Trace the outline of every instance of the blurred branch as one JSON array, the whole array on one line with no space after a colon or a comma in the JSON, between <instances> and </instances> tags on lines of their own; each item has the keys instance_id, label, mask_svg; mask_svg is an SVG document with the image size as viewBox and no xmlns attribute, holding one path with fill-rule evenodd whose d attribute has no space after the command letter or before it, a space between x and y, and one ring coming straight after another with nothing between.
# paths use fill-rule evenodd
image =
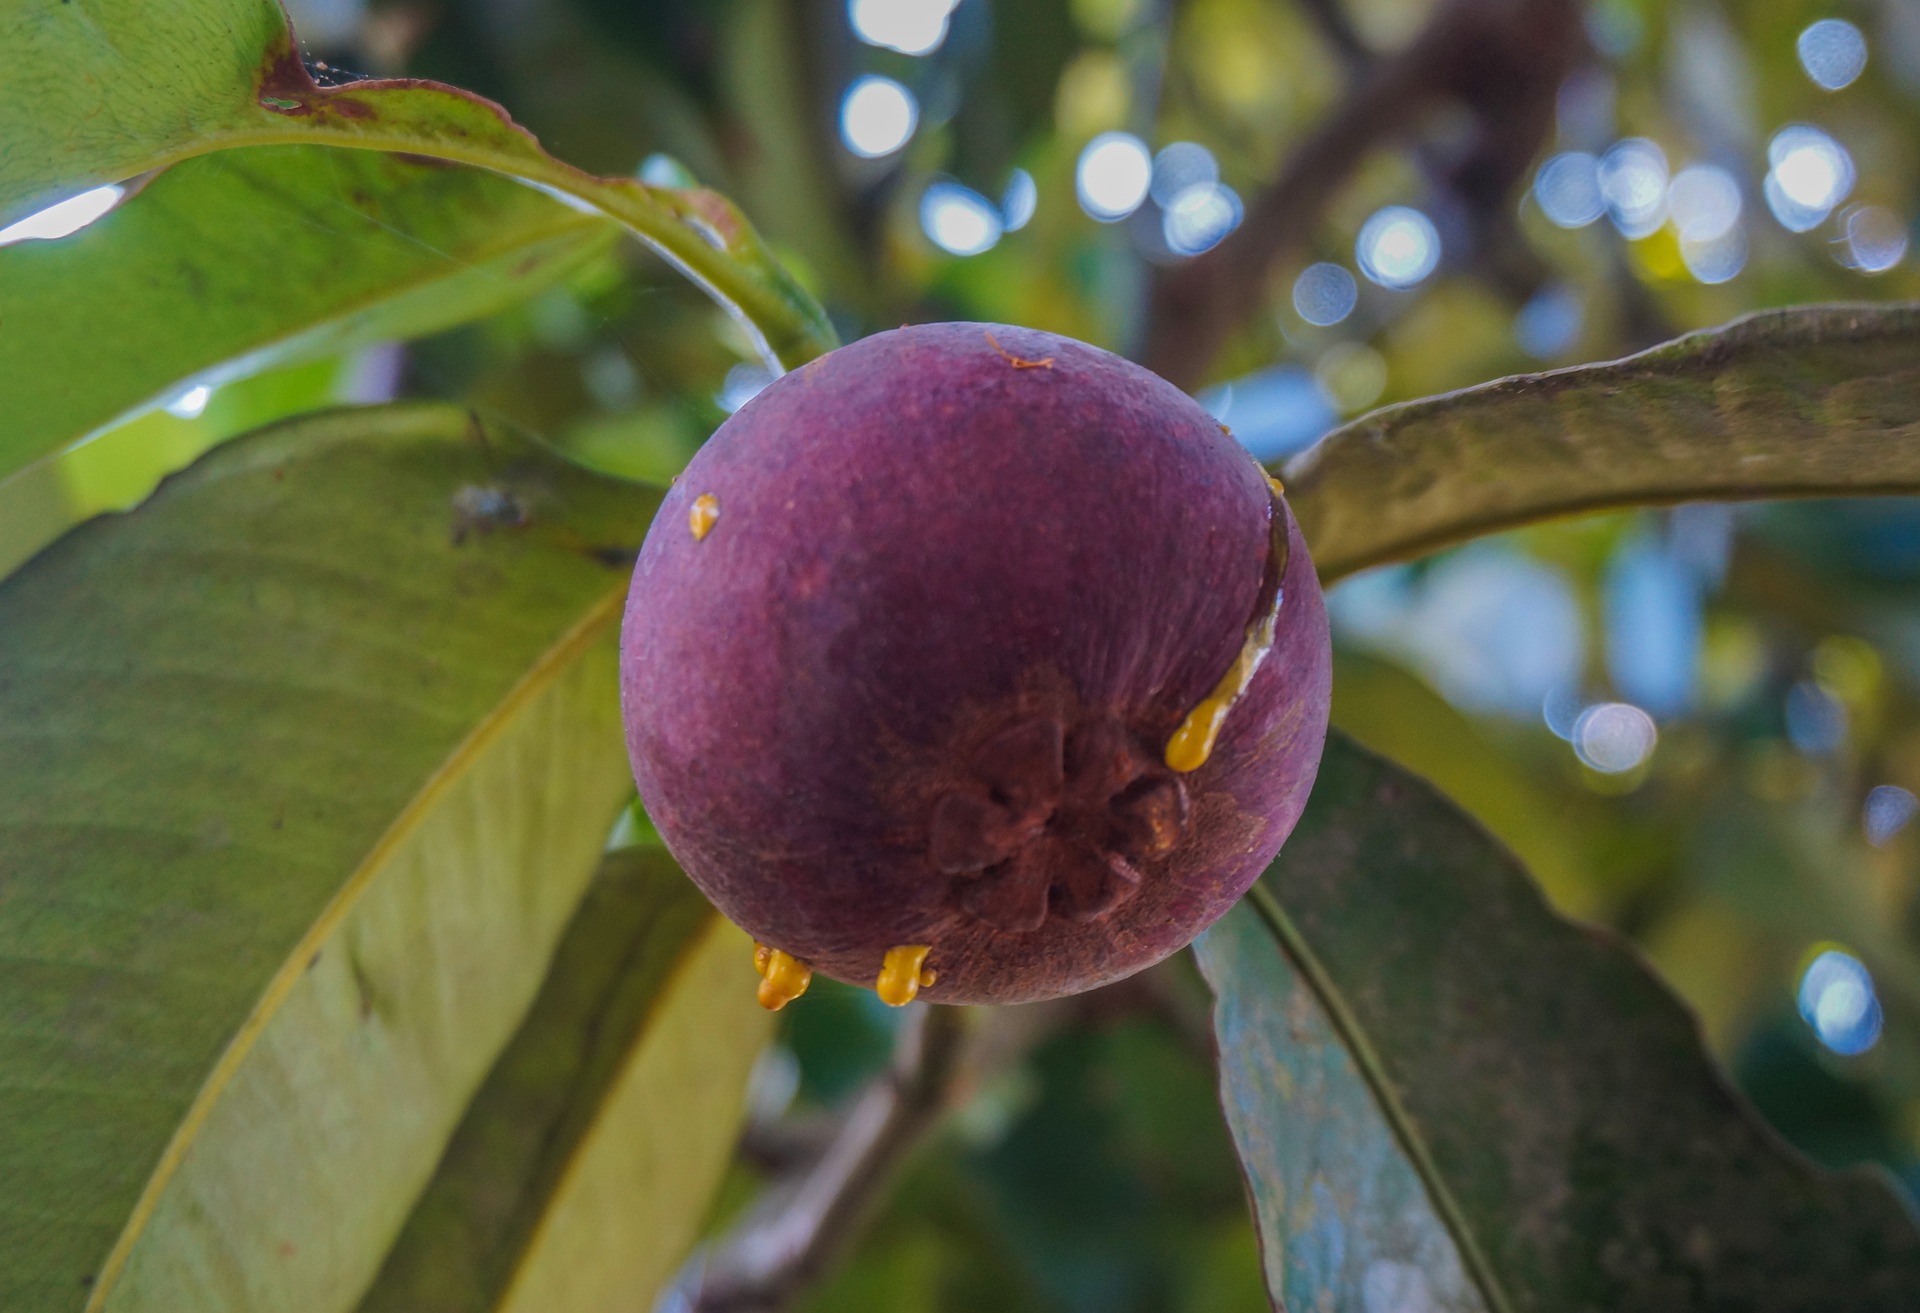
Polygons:
<instances>
[{"instance_id":1,"label":"blurred branch","mask_svg":"<svg viewBox=\"0 0 1920 1313\"><path fill-rule=\"evenodd\" d=\"M1211 251L1161 273L1153 290L1143 362L1184 389L1196 387L1227 338L1265 304L1270 273L1305 246L1332 203L1372 151L1412 135L1440 105L1458 104L1471 114L1472 132L1449 158L1433 163L1437 183L1470 213L1499 215L1514 184L1545 140L1560 82L1586 49L1577 0L1446 0L1419 35L1400 52L1359 63L1353 83L1341 104L1302 141L1268 188L1251 202L1243 226ZM1314 0L1307 8L1330 34L1345 22L1330 0ZM1483 253L1496 261L1513 242L1482 242Z\"/></svg>"},{"instance_id":2,"label":"blurred branch","mask_svg":"<svg viewBox=\"0 0 1920 1313\"><path fill-rule=\"evenodd\" d=\"M785 1307L826 1269L912 1148L934 1126L951 1101L967 1021L956 1007L921 1005L905 1021L892 1068L861 1093L816 1162L786 1189L775 1191L744 1223L706 1256L687 1306L694 1313L768 1313Z\"/></svg>"},{"instance_id":3,"label":"blurred branch","mask_svg":"<svg viewBox=\"0 0 1920 1313\"><path fill-rule=\"evenodd\" d=\"M1350 73L1354 75L1372 63L1374 55L1354 24L1343 0L1299 0L1300 7Z\"/></svg>"},{"instance_id":4,"label":"blurred branch","mask_svg":"<svg viewBox=\"0 0 1920 1313\"><path fill-rule=\"evenodd\" d=\"M810 1115L773 1127L750 1128L743 1152L780 1178L734 1230L689 1264L668 1307L690 1313L776 1313L794 1303L852 1243L908 1157L935 1130L947 1112L964 1104L979 1087L1013 1066L1062 1027L1142 1014L1161 1022L1208 1067L1214 1062L1210 1004L1184 957L1075 999L990 1009L924 1006L913 1008L900 1034L891 1068L854 1097L844 1114Z\"/></svg>"}]
</instances>

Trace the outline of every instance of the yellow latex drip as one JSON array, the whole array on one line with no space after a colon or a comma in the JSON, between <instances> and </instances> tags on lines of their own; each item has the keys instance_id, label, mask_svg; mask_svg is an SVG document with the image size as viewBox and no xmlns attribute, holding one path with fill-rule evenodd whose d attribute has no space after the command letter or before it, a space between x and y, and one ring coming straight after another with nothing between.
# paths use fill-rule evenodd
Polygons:
<instances>
[{"instance_id":1,"label":"yellow latex drip","mask_svg":"<svg viewBox=\"0 0 1920 1313\"><path fill-rule=\"evenodd\" d=\"M754 966L763 979L756 994L760 1005L770 1011L777 1011L805 993L810 983L812 971L809 965L782 951L755 943Z\"/></svg>"},{"instance_id":2,"label":"yellow latex drip","mask_svg":"<svg viewBox=\"0 0 1920 1313\"><path fill-rule=\"evenodd\" d=\"M925 959L930 951L930 945L909 945L892 948L887 953L876 983L876 992L883 1002L894 1007L904 1006L915 998L920 988L935 983L936 973L922 969Z\"/></svg>"},{"instance_id":3,"label":"yellow latex drip","mask_svg":"<svg viewBox=\"0 0 1920 1313\"><path fill-rule=\"evenodd\" d=\"M1170 739L1163 756L1166 766L1177 773L1195 771L1209 759L1230 711L1249 686L1273 646L1283 590L1282 585L1290 554L1287 519L1280 501L1281 487L1277 479L1267 476L1274 495L1270 507L1270 546L1268 567L1254 618L1246 630L1245 640L1231 667L1206 697L1189 712Z\"/></svg>"},{"instance_id":4,"label":"yellow latex drip","mask_svg":"<svg viewBox=\"0 0 1920 1313\"><path fill-rule=\"evenodd\" d=\"M719 504L716 497L711 494L703 494L695 499L689 512L689 527L693 538L697 541L703 540L711 530L717 521L719 513Z\"/></svg>"},{"instance_id":5,"label":"yellow latex drip","mask_svg":"<svg viewBox=\"0 0 1920 1313\"><path fill-rule=\"evenodd\" d=\"M1169 741L1163 758L1167 767L1175 772L1186 773L1197 769L1208 760L1233 703L1251 680L1253 670L1249 666L1257 667L1257 661L1249 663L1244 649L1227 675L1210 695L1191 711Z\"/></svg>"}]
</instances>

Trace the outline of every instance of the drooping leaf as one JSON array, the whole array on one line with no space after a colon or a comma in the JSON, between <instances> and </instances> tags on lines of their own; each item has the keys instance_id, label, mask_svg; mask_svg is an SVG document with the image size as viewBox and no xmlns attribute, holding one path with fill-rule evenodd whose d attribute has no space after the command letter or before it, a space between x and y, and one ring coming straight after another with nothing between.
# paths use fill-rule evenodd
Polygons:
<instances>
[{"instance_id":1,"label":"drooping leaf","mask_svg":"<svg viewBox=\"0 0 1920 1313\"><path fill-rule=\"evenodd\" d=\"M75 1309L322 1312L354 1306L468 1103L530 1002L631 784L619 736L614 639L629 560L658 497L519 447L447 406L409 406L326 413L235 442L171 479L138 511L81 525L0 587L0 1307L20 1313Z\"/></svg>"},{"instance_id":2,"label":"drooping leaf","mask_svg":"<svg viewBox=\"0 0 1920 1313\"><path fill-rule=\"evenodd\" d=\"M771 1032L771 1017L753 998L749 939L717 915L660 847L648 845L609 853L555 952L553 973L474 1100L361 1309L361 1313L466 1313L651 1307L652 1297L688 1249L729 1158L752 1060Z\"/></svg>"},{"instance_id":3,"label":"drooping leaf","mask_svg":"<svg viewBox=\"0 0 1920 1313\"><path fill-rule=\"evenodd\" d=\"M273 0L210 0L156 7L143 0L16 0L0 17L0 46L10 57L0 96L0 226L67 196L215 152L249 146L323 145L416 155L483 168L549 189L628 227L737 314L775 362L790 367L831 347L834 333L819 308L779 265L730 201L706 190L651 187L634 179L599 178L555 160L493 103L462 91L419 80L364 81L333 88L317 87L301 61L283 15Z\"/></svg>"},{"instance_id":4,"label":"drooping leaf","mask_svg":"<svg viewBox=\"0 0 1920 1313\"><path fill-rule=\"evenodd\" d=\"M1323 581L1534 521L1616 508L1692 501L1920 492L1920 305L1852 305L1765 311L1615 362L1507 379L1381 410L1344 426L1287 463L1282 476Z\"/></svg>"},{"instance_id":5,"label":"drooping leaf","mask_svg":"<svg viewBox=\"0 0 1920 1313\"><path fill-rule=\"evenodd\" d=\"M279 147L191 159L167 171L90 227L62 241L24 241L0 249L0 326L0 391L8 421L0 430L0 478L61 450L135 411L165 402L189 379L205 383L372 341L415 336L493 312L545 286L606 246L616 234L612 225L496 175L364 152Z\"/></svg>"},{"instance_id":6,"label":"drooping leaf","mask_svg":"<svg viewBox=\"0 0 1920 1313\"><path fill-rule=\"evenodd\" d=\"M1920 1233L1887 1182L1864 1173L1828 1175L1787 1150L1729 1088L1706 1054L1693 1020L1627 949L1602 932L1555 917L1516 861L1429 786L1334 734L1304 820L1251 896L1200 939L1197 955L1215 993L1223 1101L1252 1188L1270 1292L1289 1308L1487 1310L1491 1313L1581 1313L1623 1309L1898 1310L1920 1307Z\"/></svg>"}]
</instances>

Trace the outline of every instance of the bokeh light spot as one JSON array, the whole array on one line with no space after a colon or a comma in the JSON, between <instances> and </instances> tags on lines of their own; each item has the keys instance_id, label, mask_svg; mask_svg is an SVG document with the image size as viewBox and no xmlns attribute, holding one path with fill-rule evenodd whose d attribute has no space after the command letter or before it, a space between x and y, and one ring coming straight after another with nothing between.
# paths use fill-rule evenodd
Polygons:
<instances>
[{"instance_id":1,"label":"bokeh light spot","mask_svg":"<svg viewBox=\"0 0 1920 1313\"><path fill-rule=\"evenodd\" d=\"M1292 289L1292 300L1296 311L1307 323L1323 327L1340 323L1350 315L1357 302L1357 284L1351 273L1341 265L1329 262L1321 262L1308 266L1297 278Z\"/></svg>"},{"instance_id":2,"label":"bokeh light spot","mask_svg":"<svg viewBox=\"0 0 1920 1313\"><path fill-rule=\"evenodd\" d=\"M927 55L937 49L947 37L951 12L957 7L957 0L848 0L849 21L856 35L865 43L915 56Z\"/></svg>"},{"instance_id":3,"label":"bokeh light spot","mask_svg":"<svg viewBox=\"0 0 1920 1313\"><path fill-rule=\"evenodd\" d=\"M1657 727L1647 712L1629 703L1609 702L1588 707L1576 720L1571 738L1575 752L1583 764L1603 774L1621 774L1635 770L1648 760L1657 745Z\"/></svg>"},{"instance_id":4,"label":"bokeh light spot","mask_svg":"<svg viewBox=\"0 0 1920 1313\"><path fill-rule=\"evenodd\" d=\"M1114 222L1132 213L1147 197L1153 164L1145 145L1138 137L1123 132L1107 132L1093 138L1082 151L1076 167L1076 193L1084 211L1101 222Z\"/></svg>"},{"instance_id":5,"label":"bokeh light spot","mask_svg":"<svg viewBox=\"0 0 1920 1313\"><path fill-rule=\"evenodd\" d=\"M1846 262L1857 271L1872 274L1883 273L1897 266L1906 256L1909 246L1909 235L1906 225L1890 210L1877 206L1860 206L1846 214Z\"/></svg>"},{"instance_id":6,"label":"bokeh light spot","mask_svg":"<svg viewBox=\"0 0 1920 1313\"><path fill-rule=\"evenodd\" d=\"M1869 792L1862 807L1862 826L1867 840L1876 847L1885 845L1903 829L1920 809L1920 801L1910 790L1894 785L1879 785Z\"/></svg>"},{"instance_id":7,"label":"bokeh light spot","mask_svg":"<svg viewBox=\"0 0 1920 1313\"><path fill-rule=\"evenodd\" d=\"M923 193L920 209L921 226L926 236L936 245L954 256L971 256L985 252L998 243L1003 231L1003 224L998 210L991 201L973 190L952 182L935 182Z\"/></svg>"},{"instance_id":8,"label":"bokeh light spot","mask_svg":"<svg viewBox=\"0 0 1920 1313\"><path fill-rule=\"evenodd\" d=\"M1785 724L1788 738L1795 748L1807 755L1822 755L1835 751L1844 743L1848 730L1848 718L1844 706L1815 681L1803 679L1788 691L1784 709Z\"/></svg>"},{"instance_id":9,"label":"bokeh light spot","mask_svg":"<svg viewBox=\"0 0 1920 1313\"><path fill-rule=\"evenodd\" d=\"M1393 657L1419 672L1453 704L1469 711L1532 721L1550 690L1577 682L1586 658L1585 624L1579 599L1566 572L1494 542L1481 542L1442 557L1416 576L1400 567L1368 572L1328 594L1329 612L1342 641L1353 641Z\"/></svg>"},{"instance_id":10,"label":"bokeh light spot","mask_svg":"<svg viewBox=\"0 0 1920 1313\"><path fill-rule=\"evenodd\" d=\"M1814 22L1801 32L1796 43L1800 64L1815 84L1829 91L1840 90L1855 81L1864 70L1868 56L1866 39L1858 27L1844 20L1828 18Z\"/></svg>"},{"instance_id":11,"label":"bokeh light spot","mask_svg":"<svg viewBox=\"0 0 1920 1313\"><path fill-rule=\"evenodd\" d=\"M1818 952L1804 970L1797 992L1798 1010L1821 1044L1841 1056L1858 1056L1871 1048L1879 1039L1884 1019L1871 974L1862 962L1843 950L1832 948Z\"/></svg>"},{"instance_id":12,"label":"bokeh light spot","mask_svg":"<svg viewBox=\"0 0 1920 1313\"><path fill-rule=\"evenodd\" d=\"M1374 213L1361 227L1356 244L1356 257L1361 270L1371 281L1388 288L1401 289L1416 285L1430 275L1437 266L1441 252L1439 234L1430 220L1418 210L1403 206L1388 206Z\"/></svg>"},{"instance_id":13,"label":"bokeh light spot","mask_svg":"<svg viewBox=\"0 0 1920 1313\"><path fill-rule=\"evenodd\" d=\"M730 368L715 399L717 404L728 414L735 413L755 397L773 381L773 374L761 364L741 361Z\"/></svg>"},{"instance_id":14,"label":"bokeh light spot","mask_svg":"<svg viewBox=\"0 0 1920 1313\"><path fill-rule=\"evenodd\" d=\"M1630 239L1639 239L1657 231L1666 219L1666 203L1669 173L1665 152L1655 143L1643 138L1628 138L1615 143L1600 160L1598 168L1599 183L1609 216L1620 233Z\"/></svg>"},{"instance_id":15,"label":"bokeh light spot","mask_svg":"<svg viewBox=\"0 0 1920 1313\"><path fill-rule=\"evenodd\" d=\"M1668 193L1669 212L1683 240L1710 241L1727 233L1739 219L1742 209L1742 197L1738 183L1729 171L1716 165L1696 164L1682 169L1671 181Z\"/></svg>"},{"instance_id":16,"label":"bokeh light spot","mask_svg":"<svg viewBox=\"0 0 1920 1313\"><path fill-rule=\"evenodd\" d=\"M1288 364L1262 370L1204 392L1196 399L1217 420L1228 427L1234 438L1258 460L1271 460L1304 448L1325 433L1338 418L1314 376L1302 367Z\"/></svg>"},{"instance_id":17,"label":"bokeh light spot","mask_svg":"<svg viewBox=\"0 0 1920 1313\"><path fill-rule=\"evenodd\" d=\"M1219 169L1214 154L1204 146L1194 142L1178 141L1165 147L1154 156L1149 193L1154 201L1164 207L1171 206L1177 197L1192 187L1219 181Z\"/></svg>"},{"instance_id":18,"label":"bokeh light spot","mask_svg":"<svg viewBox=\"0 0 1920 1313\"><path fill-rule=\"evenodd\" d=\"M865 75L852 82L843 100L841 110L841 131L843 142L851 152L863 158L877 158L896 152L910 140L917 126L918 105L911 92L896 80L876 75Z\"/></svg>"},{"instance_id":19,"label":"bokeh light spot","mask_svg":"<svg viewBox=\"0 0 1920 1313\"><path fill-rule=\"evenodd\" d=\"M1005 231L1018 231L1031 221L1037 209L1038 189L1033 175L1025 169L1016 168L1012 171L1000 202L1002 223Z\"/></svg>"},{"instance_id":20,"label":"bokeh light spot","mask_svg":"<svg viewBox=\"0 0 1920 1313\"><path fill-rule=\"evenodd\" d=\"M1323 393L1339 412L1349 414L1363 410L1372 405L1384 391L1389 376L1385 356L1366 343L1349 341L1337 343L1326 350L1315 364L1314 375Z\"/></svg>"},{"instance_id":21,"label":"bokeh light spot","mask_svg":"<svg viewBox=\"0 0 1920 1313\"><path fill-rule=\"evenodd\" d=\"M1769 170L1762 189L1775 218L1790 231L1805 232L1823 222L1834 207L1847 197L1853 186L1854 172L1850 154L1820 128L1798 123L1779 130L1768 143Z\"/></svg>"},{"instance_id":22,"label":"bokeh light spot","mask_svg":"<svg viewBox=\"0 0 1920 1313\"><path fill-rule=\"evenodd\" d=\"M1581 293L1571 285L1557 284L1543 288L1532 296L1515 316L1514 334L1517 344L1530 355L1539 360L1550 360L1569 352L1578 341L1584 321L1584 307Z\"/></svg>"},{"instance_id":23,"label":"bokeh light spot","mask_svg":"<svg viewBox=\"0 0 1920 1313\"><path fill-rule=\"evenodd\" d=\"M1575 229L1590 225L1606 212L1606 203L1601 191L1598 158L1586 152L1564 152L1550 158L1540 169L1535 179L1534 196L1542 211L1552 223L1563 228Z\"/></svg>"},{"instance_id":24,"label":"bokeh light spot","mask_svg":"<svg viewBox=\"0 0 1920 1313\"><path fill-rule=\"evenodd\" d=\"M1211 248L1237 228L1243 218L1243 208L1239 197L1232 189L1216 182L1200 182L1184 188L1166 208L1163 215L1163 235L1168 247L1176 254L1186 256L1197 255Z\"/></svg>"},{"instance_id":25,"label":"bokeh light spot","mask_svg":"<svg viewBox=\"0 0 1920 1313\"><path fill-rule=\"evenodd\" d=\"M1710 239L1700 240L1683 237L1679 243L1680 257L1688 272L1700 283L1712 285L1729 281L1744 268L1747 257L1747 245L1743 231L1737 227Z\"/></svg>"}]
</instances>

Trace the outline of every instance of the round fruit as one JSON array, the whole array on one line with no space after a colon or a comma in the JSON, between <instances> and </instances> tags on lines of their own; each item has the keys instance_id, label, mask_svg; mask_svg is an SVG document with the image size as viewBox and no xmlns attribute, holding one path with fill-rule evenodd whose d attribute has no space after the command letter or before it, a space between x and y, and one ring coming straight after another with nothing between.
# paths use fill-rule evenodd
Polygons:
<instances>
[{"instance_id":1,"label":"round fruit","mask_svg":"<svg viewBox=\"0 0 1920 1313\"><path fill-rule=\"evenodd\" d=\"M1323 748L1331 678L1327 619L1308 553L1276 484L1195 402L1146 370L1072 339L1004 326L937 324L884 333L842 348L776 381L719 429L669 492L637 563L623 629L622 688L629 746L643 802L675 857L721 910L761 942L762 1000L775 1007L804 988L809 968L878 988L887 1001L1018 1002L1079 992L1133 973L1177 951L1240 897L1278 850L1301 811Z\"/></svg>"}]
</instances>

